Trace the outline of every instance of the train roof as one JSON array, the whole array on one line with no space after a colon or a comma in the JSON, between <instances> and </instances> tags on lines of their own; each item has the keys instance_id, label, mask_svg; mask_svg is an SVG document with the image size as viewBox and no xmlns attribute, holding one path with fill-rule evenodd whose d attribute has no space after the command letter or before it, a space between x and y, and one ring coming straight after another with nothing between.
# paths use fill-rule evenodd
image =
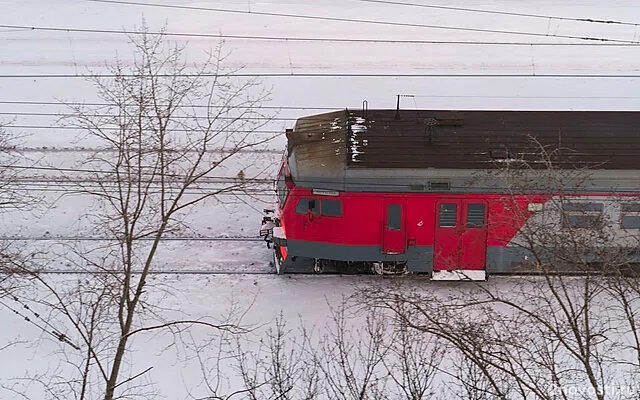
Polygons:
<instances>
[{"instance_id":1,"label":"train roof","mask_svg":"<svg viewBox=\"0 0 640 400\"><path fill-rule=\"evenodd\" d=\"M349 176L402 176L409 172L414 176L424 170L482 170L499 168L507 163L516 167L543 168L551 163L557 168L567 169L587 167L602 170L640 170L640 112L630 111L465 111L443 110L352 110L348 109L299 118L293 130L287 130L289 163L295 178L320 181L339 180Z\"/></svg>"}]
</instances>

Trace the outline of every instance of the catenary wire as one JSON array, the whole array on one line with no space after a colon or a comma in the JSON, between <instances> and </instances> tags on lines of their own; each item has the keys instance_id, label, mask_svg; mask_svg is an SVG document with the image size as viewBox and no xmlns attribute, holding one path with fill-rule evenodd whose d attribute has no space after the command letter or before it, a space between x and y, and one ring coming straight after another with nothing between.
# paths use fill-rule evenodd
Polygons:
<instances>
[{"instance_id":1,"label":"catenary wire","mask_svg":"<svg viewBox=\"0 0 640 400\"><path fill-rule=\"evenodd\" d=\"M262 117L244 117L240 118L220 116L211 119L220 120L233 120L252 121L256 120L261 121L295 121L297 118L271 117L266 116ZM0 115L25 116L45 116L68 117L72 117L77 116L77 114L69 113L57 113L35 112L10 112L0 111ZM171 116L170 119L208 119L207 115L196 115L192 116L180 115L175 116ZM91 113L91 117L115 117L115 114L109 114ZM256 107L256 110L263 108L261 107ZM64 105L61 102L60 105ZM213 109L216 106L212 106Z\"/></svg>"},{"instance_id":2,"label":"catenary wire","mask_svg":"<svg viewBox=\"0 0 640 400\"><path fill-rule=\"evenodd\" d=\"M40 171L71 172L110 175L116 175L116 170L85 169L81 168L47 167L39 166L10 165L0 165L0 168L5 169L27 170ZM350 179L346 183L353 184L370 184L374 186L378 185L386 187L405 187L407 184L395 184L383 183L379 184L366 179L361 181ZM314 179L308 180L296 179L295 182L302 185L307 185L317 183L328 184L343 183L340 181L335 181ZM238 177L215 175L208 175L202 178L203 180L212 179L239 183ZM251 178L249 177L244 179L246 183L271 183L275 182L275 177L263 178ZM627 180L630 178L624 177L612 177L605 178L608 180ZM140 175L147 175L160 176L160 174L142 171ZM174 174L165 174L164 176L168 178L173 177L173 178L183 176ZM491 160L484 162L478 162L478 164L491 165ZM119 170L119 174L125 174L127 170ZM595 171L598 169L592 170L587 169L583 172ZM418 176L408 177L409 178L423 178ZM499 171L499 169L492 168L495 171ZM639 156L640 154L633 154Z\"/></svg>"},{"instance_id":3,"label":"catenary wire","mask_svg":"<svg viewBox=\"0 0 640 400\"><path fill-rule=\"evenodd\" d=\"M515 190L523 194L553 192L554 187L548 187L543 185L535 186L518 185L506 186L491 185L487 186L452 186L446 191L431 190L409 191L410 193L431 195L436 194L455 195L473 192L489 192L496 195L508 194ZM358 190L358 198L379 197L379 193L407 193L408 184L388 184L373 182L350 182L349 186L360 184L375 189L371 191L364 191ZM631 186L627 187L605 186L591 186L571 188L571 193L608 193L613 192L623 194L640 194L640 187ZM27 186L22 189L28 192L48 192L92 195L92 188L97 191L104 190L104 186L90 186L86 188L76 189L59 185L53 188L38 186ZM249 197L257 200L257 196L267 196L276 198L276 189L240 189L229 189L215 195L217 197ZM211 195L211 191L217 191L221 189L196 186L184 191L189 195ZM335 184L337 182L324 182L318 181L308 182L296 180L297 187L310 189L318 185ZM289 193L287 198L295 199L300 198L307 198L315 194L297 194ZM161 194L161 190L151 188L146 191L145 195ZM340 192L354 192L348 188L340 190L336 189ZM556 191L568 190L556 188ZM623 181L623 177L615 180Z\"/></svg>"},{"instance_id":4,"label":"catenary wire","mask_svg":"<svg viewBox=\"0 0 640 400\"><path fill-rule=\"evenodd\" d=\"M43 153L45 152L54 153L115 153L119 150L113 149L96 147L76 146L78 147L62 146L59 147L55 146L40 145L42 146L35 146L13 147L9 150L1 150L8 153L11 152L17 153L34 152ZM281 155L284 151L281 149L276 149L269 147L262 147L258 148L246 148L233 151L240 154L276 154ZM215 147L205 151L205 153L228 153L234 150L221 147ZM181 149L177 151L182 151L186 153L194 153L198 150ZM147 152L154 149L148 148L143 148L140 150Z\"/></svg>"},{"instance_id":5,"label":"catenary wire","mask_svg":"<svg viewBox=\"0 0 640 400\"><path fill-rule=\"evenodd\" d=\"M48 326L52 328L51 331L46 328L33 320L29 316L24 314L10 306L0 300L0 304L25 320L27 322L35 326L44 332L52 336L56 339L69 345L75 349L80 351L80 347L72 342L71 342L69 338L59 330L53 327L49 322L42 318L39 314L32 310L26 305L18 300L17 297L13 296L14 301L23 304L24 308L32 312L36 318L42 320Z\"/></svg>"},{"instance_id":6,"label":"catenary wire","mask_svg":"<svg viewBox=\"0 0 640 400\"><path fill-rule=\"evenodd\" d=\"M640 96L530 96L506 95L411 95L411 97L420 98L450 98L454 99L458 98L487 99L592 99L596 100L619 99L638 99ZM59 106L89 106L104 107L115 106L109 103L86 102L71 102L31 101L7 100L0 100L0 104L38 106L46 105ZM320 106L292 106L288 105L278 106L265 106L257 106L256 109L289 110L330 110L337 111L347 109L358 109L363 106L350 107L338 106L334 107ZM0 115L31 116L56 116L60 117L69 116L74 116L75 114L60 112L62 113L28 112L21 111L17 112L8 111L6 112L0 112ZM274 117L250 117L242 119L257 120L286 121L294 121L298 118ZM212 105L191 105L187 108L210 108L214 109L219 107ZM215 119L231 119L234 117L219 117ZM102 116L107 117L112 115L104 114L96 114L96 116ZM192 118L185 116L178 116L172 118ZM203 119L207 116L201 116Z\"/></svg>"},{"instance_id":7,"label":"catenary wire","mask_svg":"<svg viewBox=\"0 0 640 400\"><path fill-rule=\"evenodd\" d=\"M353 188L361 185L374 189L365 191L356 190L358 197L378 197L380 193L406 193L431 195L436 194L454 195L471 192L489 192L496 195L506 194L516 189L521 194L536 193L546 193L553 191L554 187L542 185L522 185L501 186L497 185L475 186L458 186L452 185L448 191L427 190L411 191L407 190L408 184L402 184L371 182L357 182L349 181L346 189L333 189L342 192L353 193ZM53 188L31 185L27 185L22 189L28 192L47 192L81 194L89 195L104 190L104 186L91 186L87 187L58 185ZM608 193L612 191L622 194L635 194L640 193L640 186L617 187L613 186L591 186L570 188L572 193L596 193L601 192ZM228 189L214 196L250 197L254 199L258 196L264 196L275 197L276 193L275 189L261 189L257 188L251 189ZM224 188L218 188L198 186L194 186L184 192L189 195L209 195ZM316 187L329 184L336 185L336 182L326 182L316 181L308 182L296 180L297 187L310 189ZM288 198L306 198L315 194L288 193ZM145 196L163 193L158 189L150 188L145 191ZM620 178L611 181L629 181ZM564 189L556 188L556 191L568 190ZM332 196L325 197L330 200Z\"/></svg>"},{"instance_id":8,"label":"catenary wire","mask_svg":"<svg viewBox=\"0 0 640 400\"><path fill-rule=\"evenodd\" d=\"M469 45L492 46L591 46L634 47L640 45L640 43L633 41L626 43L588 41L565 43L567 42L532 42L498 41L431 40L409 39L350 38L312 37L286 36L267 36L216 34L198 33L188 33L149 31L94 29L51 27L43 27L23 25L14 25L0 24L0 28L9 29L16 29L22 31L43 31L73 33L108 34L129 35L139 35L144 33L154 35L162 35L172 37L184 37L266 41L299 42L329 42L362 44L360 43L415 44L446 45Z\"/></svg>"},{"instance_id":9,"label":"catenary wire","mask_svg":"<svg viewBox=\"0 0 640 400\"><path fill-rule=\"evenodd\" d=\"M46 105L69 106L67 105L76 106L114 106L110 103L88 102L69 102L35 101L10 100L1 100L0 104L29 105ZM340 110L346 107L326 107L304 106L286 106L260 106L255 108L263 109L286 110ZM213 106L205 105L190 105L189 108L219 108L218 106L212 105ZM163 107L167 105L160 104L157 106Z\"/></svg>"},{"instance_id":10,"label":"catenary wire","mask_svg":"<svg viewBox=\"0 0 640 400\"><path fill-rule=\"evenodd\" d=\"M517 35L537 37L570 39L620 43L640 43L638 41L583 36L565 35L546 33L527 32L464 27L400 22L338 17L332 17L274 12L239 10L234 10L221 8L173 5L148 3L135 1L115 0L84 0L88 2L151 7L177 9L183 9L223 13L290 18L325 21L355 23L403 27L437 29L469 32Z\"/></svg>"},{"instance_id":11,"label":"catenary wire","mask_svg":"<svg viewBox=\"0 0 640 400\"><path fill-rule=\"evenodd\" d=\"M88 128L83 127L63 126L41 125L27 125L11 124L5 128L32 129L39 129L62 130L84 130ZM238 130L228 129L229 133L251 133L262 134L279 135L285 133L281 130ZM194 132L200 130L195 127L192 129L167 129L168 131L175 132ZM101 127L100 130L105 131L120 131L121 127L117 127ZM215 129L211 130L215 132Z\"/></svg>"},{"instance_id":12,"label":"catenary wire","mask_svg":"<svg viewBox=\"0 0 640 400\"><path fill-rule=\"evenodd\" d=\"M87 169L85 168L72 168L54 167L36 166L16 165L6 164L0 164L0 168L4 169L29 170L51 171L62 172L78 172L82 173L109 174L116 174L116 171L112 170ZM207 178L222 179L233 179L233 177L225 176L219 176L207 175ZM142 175L151 175L158 176L158 174L144 171L141 172ZM179 176L172 174L165 174L164 177L174 177ZM120 170L117 172L123 173L126 171L124 170ZM247 178L246 181L251 181L253 178Z\"/></svg>"},{"instance_id":13,"label":"catenary wire","mask_svg":"<svg viewBox=\"0 0 640 400\"><path fill-rule=\"evenodd\" d=\"M389 190L394 188L399 189L406 189L408 183L387 183L373 182L370 180L350 180L346 182L349 186L358 185L365 185L372 188L380 188L379 192L389 192ZM275 188L265 188L265 189L253 188L249 189L240 187L220 194L223 196L235 196L239 197L246 196L253 197L259 195L269 195L273 196L275 193ZM71 192L78 193L78 190L71 190L74 186L65 185L52 189L43 188L33 185L26 185L24 189L28 191L49 192ZM297 186L310 188L317 185L340 184L340 182L325 180L314 180L306 181L298 178L295 182ZM507 186L475 186L471 189L475 191L500 191L507 192L519 188L517 185ZM189 192L189 194L210 194L210 191L225 189L218 187L217 188L194 185ZM612 187L591 187L587 188L576 188L575 192L579 193L588 192L604 192L612 190ZM469 190L468 186L457 186L451 185L449 191L441 192L431 192L420 191L411 193L421 193L430 194L437 193L456 194L455 190ZM640 187L630 187L628 188L615 188L615 191L624 194L632 194L640 192ZM96 170L80 170L68 168L26 167L22 169L41 169L92 172ZM628 178L620 177L615 177L606 179L609 181L628 181ZM357 195L363 197L372 196L374 197L379 196L375 193L362 192ZM547 191L550 189L543 187L541 188L529 188L534 192ZM111 175L115 173L112 171L96 171ZM270 182L268 178L260 180L262 184ZM160 191L155 191L151 190L150 194L160 193ZM289 196L294 199L297 196L290 193ZM247 186L251 183L247 178ZM301 194L300 197L309 197ZM391 190L391 194L396 191Z\"/></svg>"},{"instance_id":14,"label":"catenary wire","mask_svg":"<svg viewBox=\"0 0 640 400\"><path fill-rule=\"evenodd\" d=\"M592 18L568 17L547 15L528 13L478 9L463 7L444 6L438 5L432 5L398 1L386 0L359 0L362 2L383 4L405 6L424 8L457 11L495 15L514 16L550 20L569 21L611 25L621 25L638 27L640 24L636 23L613 20L608 20Z\"/></svg>"},{"instance_id":15,"label":"catenary wire","mask_svg":"<svg viewBox=\"0 0 640 400\"><path fill-rule=\"evenodd\" d=\"M280 78L396 78L483 78L546 78L557 79L562 78L583 79L587 78L634 79L640 78L640 74L612 74L592 73L582 74L570 73L566 74L550 73L497 73L491 74L469 73L353 73L346 72L336 73L306 72L261 72L250 73L241 73L216 74L212 73L188 74L180 74L179 77L235 77L252 78L257 77ZM132 78L140 76L132 74L35 74L0 74L1 79L33 79L80 78L85 79L90 77L101 78ZM168 78L177 76L170 74L154 74L158 78Z\"/></svg>"},{"instance_id":16,"label":"catenary wire","mask_svg":"<svg viewBox=\"0 0 640 400\"><path fill-rule=\"evenodd\" d=\"M0 241L22 241L26 240L35 241L71 241L75 240L80 241L109 241L118 240L114 237L82 236L53 236L49 235L43 236L14 236L0 236ZM163 241L208 241L231 242L249 242L264 241L263 237L258 235L253 236L215 236L211 237L203 236L167 236L162 238ZM153 241L157 239L154 237L141 237L133 239L137 241Z\"/></svg>"},{"instance_id":17,"label":"catenary wire","mask_svg":"<svg viewBox=\"0 0 640 400\"><path fill-rule=\"evenodd\" d=\"M640 194L640 187L620 187L602 186L578 187L569 189L565 188L551 188L543 186L536 187L518 186L450 186L450 190L446 191L431 190L415 191L407 191L408 184L399 190L392 190L393 185L383 185L367 184L368 187L379 188L379 190L365 191L357 190L358 198L379 198L381 192L389 195L408 193L416 195L440 195L455 196L470 193L490 193L498 196L512 193L515 189L521 195L568 191L568 193L595 193ZM215 197L248 197L258 201L257 196L269 196L275 198L275 191L266 189L249 191L244 189L229 190L213 195ZM95 195L89 190L74 190L62 187L50 188L39 188L24 188L28 192L46 193L44 192ZM185 191L185 195L198 195L207 196L212 195L212 189L206 188L194 188ZM293 199L319 196L331 200L332 196L323 197L317 194L294 194L290 193L287 197ZM145 196L158 195L163 191L150 189L145 194ZM352 188L338 191L349 194L355 192ZM315 187L311 184L301 187L310 189ZM260 200L268 205L271 201ZM317 185L318 181L313 183Z\"/></svg>"}]
</instances>

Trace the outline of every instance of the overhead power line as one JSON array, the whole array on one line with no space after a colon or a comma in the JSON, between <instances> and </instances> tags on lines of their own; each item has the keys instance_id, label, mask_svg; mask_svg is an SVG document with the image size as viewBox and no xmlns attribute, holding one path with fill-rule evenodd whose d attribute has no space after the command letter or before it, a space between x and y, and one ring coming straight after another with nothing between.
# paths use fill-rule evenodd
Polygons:
<instances>
[{"instance_id":1,"label":"overhead power line","mask_svg":"<svg viewBox=\"0 0 640 400\"><path fill-rule=\"evenodd\" d=\"M36 129L59 130L80 130L87 129L86 127L66 126L40 125L24 125L10 124L4 128L29 129ZM259 134L278 135L284 133L280 130L246 130L248 129L240 130L231 130L230 128L229 133L252 133ZM166 128L172 132L183 132L187 133L200 131L195 127L192 129L172 129ZM100 130L105 131L118 131L122 130L122 127L112 126L107 127L101 127ZM154 127L150 127L147 129L151 129Z\"/></svg>"},{"instance_id":2,"label":"overhead power line","mask_svg":"<svg viewBox=\"0 0 640 400\"><path fill-rule=\"evenodd\" d=\"M295 42L323 42L360 43L415 44L451 45L514 46L601 46L632 47L640 45L640 43L633 41L626 43L619 43L591 41L586 41L567 43L550 42L544 43L505 41L465 41L405 39L352 38L309 37L291 36L265 36L195 33L184 33L160 31L149 31L94 29L51 27L42 27L22 25L12 25L0 24L0 28L33 31L43 31L73 33L108 34L127 35L139 35L145 33L153 35L161 35L173 37L225 39Z\"/></svg>"},{"instance_id":3,"label":"overhead power line","mask_svg":"<svg viewBox=\"0 0 640 400\"><path fill-rule=\"evenodd\" d=\"M69 106L67 105L76 106L114 106L110 103L84 102L69 102L35 101L5 100L4 101L0 100L0 104L29 105L46 105ZM337 110L344 109L344 106L338 107L325 107L303 106L261 106L256 108L264 109L289 110ZM214 109L219 107L212 105L189 105L189 108L210 108ZM159 104L160 107L166 107L166 105Z\"/></svg>"},{"instance_id":4,"label":"overhead power line","mask_svg":"<svg viewBox=\"0 0 640 400\"><path fill-rule=\"evenodd\" d=\"M596 19L591 18L567 17L526 13L489 10L460 7L433 5L387 0L359 0L363 2L384 4L395 5L444 10L469 12L474 13L480 13L496 15L514 16L521 17L536 18L548 20L570 21L611 25L612 24L638 27L640 24L613 20Z\"/></svg>"},{"instance_id":5,"label":"overhead power line","mask_svg":"<svg viewBox=\"0 0 640 400\"><path fill-rule=\"evenodd\" d=\"M544 33L501 30L481 28L474 28L455 26L387 21L338 17L332 17L313 15L284 13L260 11L237 10L209 7L189 6L149 3L136 1L114 0L84 0L89 2L139 6L160 8L179 9L225 13L290 18L325 21L355 23L402 27L435 29L482 33L504 34L530 36L534 37L557 38L580 40L598 41L620 43L638 43L637 41L605 38Z\"/></svg>"},{"instance_id":6,"label":"overhead power line","mask_svg":"<svg viewBox=\"0 0 640 400\"><path fill-rule=\"evenodd\" d=\"M431 95L411 95L416 98L453 99L467 98L470 99L524 99L528 100L547 99L551 100L556 99L574 99L607 100L639 99L640 95L632 96L593 96L589 95L563 96L493 95ZM75 106L106 107L115 105L108 103L53 102L49 101L36 101L0 100L0 104L10 105L31 106ZM256 109L289 110L302 110L337 111L346 109L360 109L363 105L357 105L354 107L349 107L344 105L332 107L324 106L292 106L284 105L282 106L264 106L256 107ZM0 112L0 115L15 116L53 116L60 117L77 115L69 112L43 112L7 111L5 112ZM294 121L298 118L274 117L251 117L242 119L257 120L284 121ZM189 105L189 108L216 108L216 106L200 105ZM234 119L231 117L219 117L216 119ZM96 116L101 116L106 117L111 115L105 114L96 114ZM171 118L192 118L179 116Z\"/></svg>"},{"instance_id":7,"label":"overhead power line","mask_svg":"<svg viewBox=\"0 0 640 400\"><path fill-rule=\"evenodd\" d=\"M127 173L127 168L115 170L88 169L84 168L75 168L53 167L30 165L1 164L0 167L5 169L47 171L82 173L88 173L110 175L116 175L116 172L123 174ZM234 177L209 174L200 180L216 179L221 180L237 181L238 179ZM255 182L264 183L268 181L272 183L273 179L246 178L246 182ZM149 175L158 177L160 174L153 172L144 170L142 167L138 173L143 176ZM166 173L165 172L164 177L174 177L179 176L174 174ZM228 149L227 152L232 152L232 149ZM136 170L132 166L131 171Z\"/></svg>"},{"instance_id":8,"label":"overhead power line","mask_svg":"<svg viewBox=\"0 0 640 400\"><path fill-rule=\"evenodd\" d=\"M298 73L293 72L289 73L285 72L268 72L244 73L239 73L220 74L210 73L184 74L178 76L183 77L241 77L245 78L260 77L285 78L375 78L385 77L396 78L626 78L635 79L640 77L640 74L576 74L572 73L568 74L546 73L518 73L508 74L504 73L494 74L466 73L457 74L447 73L333 73L300 72ZM129 78L140 77L140 75L132 74L51 74L1 74L0 79L24 79L87 78L118 78L122 77ZM172 74L154 74L154 77L170 78L177 76Z\"/></svg>"},{"instance_id":9,"label":"overhead power line","mask_svg":"<svg viewBox=\"0 0 640 400\"><path fill-rule=\"evenodd\" d=\"M297 118L269 117L265 116L263 117L244 117L240 118L232 117L218 116L218 117L211 118L215 120L231 120L254 121L295 121ZM73 113L29 112L0 112L0 115L19 116L44 116L67 117L73 117L79 115ZM193 116L179 115L171 115L168 119L189 119L187 120L201 119L205 120L209 117L206 115L197 115ZM109 114L91 113L91 116L101 118L116 117L116 114Z\"/></svg>"},{"instance_id":10,"label":"overhead power line","mask_svg":"<svg viewBox=\"0 0 640 400\"><path fill-rule=\"evenodd\" d=\"M60 330L55 327L38 313L30 308L27 304L18 299L16 296L10 295L10 297L17 303L22 306L23 309L33 315L32 317L8 305L0 300L0 304L18 316L22 318L27 322L35 326L44 332L58 340L72 347L77 350L80 350L80 347L70 340L70 338ZM40 320L43 323L38 323L33 318Z\"/></svg>"},{"instance_id":11,"label":"overhead power line","mask_svg":"<svg viewBox=\"0 0 640 400\"><path fill-rule=\"evenodd\" d=\"M379 198L381 193L401 193L405 192L431 194L455 193L461 190L468 194L470 189L477 192L490 190L494 193L508 195L514 190L514 186L450 186L450 190L446 192L415 191L411 192L408 188L409 184L396 183L364 182L349 181L345 183L352 188L362 185L375 190L370 192L358 191L358 198ZM275 196L275 189L254 186L259 185L264 186L265 184L244 183L238 182L234 184L229 182L227 187L221 186L195 185L186 189L188 194L201 194L208 195L215 191L217 196L251 197L258 196ZM83 187L83 183L71 183L51 182L35 182L23 185L26 192L48 192L81 194L104 189L105 183L98 184L97 181L87 181ZM617 193L640 193L640 188L636 185L621 187L618 182L629 183L623 178L613 179L612 186L577 187L572 189L570 193L595 193L602 192L609 193L613 190ZM329 184L343 184L339 182L295 180L297 187L311 187ZM532 185L520 188L528 192L547 192L553 188L542 185L537 187ZM310 194L302 193L289 193L286 199L295 201L301 198L308 198ZM154 185L150 185L147 194L151 195L162 193L162 189ZM347 194L355 190L347 188L339 191ZM149 183L145 181L141 183Z\"/></svg>"},{"instance_id":12,"label":"overhead power line","mask_svg":"<svg viewBox=\"0 0 640 400\"><path fill-rule=\"evenodd\" d=\"M274 182L276 175L271 178L248 178L243 182L236 177L216 175L208 175L199 181L204 185L209 185L215 183L227 183L234 187L238 184L247 185L237 189L257 194L272 194L276 191L272 188L257 187L253 185L262 185ZM382 193L392 188L405 189L408 184L399 182L391 183L368 179L350 179L346 182L327 180L315 180L295 179L295 184L299 186L310 186L322 184L336 184L363 185L374 188L378 188ZM0 167L27 170L39 170L60 172L89 173L99 175L101 183L111 183L115 182L111 177L115 177L116 171L110 170L45 167L18 165L1 165ZM48 183L54 183L60 188L52 190L67 191L78 182L83 183L76 178L76 181L67 181L55 180ZM25 189L41 187L39 185L47 184L46 177L41 181L24 182ZM473 189L487 189L508 190L514 188L507 186L488 187L480 186ZM221 187L205 186L196 186L191 189L196 190L209 189L218 191ZM611 177L608 181L617 182L628 182L630 178L620 177ZM142 170L142 176L160 176L143 170ZM635 186L631 188L626 188L632 192L636 193L640 190ZM493 164L489 162L478 162L479 167ZM462 186L451 186L452 190L469 188ZM125 176L127 169L118 171ZM180 175L167 174L174 179ZM308 197L308 194L300 194L299 197ZM595 188L584 188L586 192ZM617 188L621 192L625 192L624 188ZM86 183L97 182L88 179ZM373 197L378 195L374 193L369 194ZM150 182L145 178L144 182ZM289 197L295 197L291 193ZM585 173L590 172L586 169Z\"/></svg>"}]
</instances>

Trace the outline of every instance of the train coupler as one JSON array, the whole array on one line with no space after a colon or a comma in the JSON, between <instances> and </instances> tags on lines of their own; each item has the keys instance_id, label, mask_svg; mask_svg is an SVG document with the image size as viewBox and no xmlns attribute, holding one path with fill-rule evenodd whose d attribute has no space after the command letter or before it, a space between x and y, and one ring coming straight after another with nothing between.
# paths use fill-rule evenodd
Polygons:
<instances>
[{"instance_id":1,"label":"train coupler","mask_svg":"<svg viewBox=\"0 0 640 400\"><path fill-rule=\"evenodd\" d=\"M273 241L273 230L276 225L272 217L265 216L263 217L261 226L259 234L263 237L269 250Z\"/></svg>"}]
</instances>

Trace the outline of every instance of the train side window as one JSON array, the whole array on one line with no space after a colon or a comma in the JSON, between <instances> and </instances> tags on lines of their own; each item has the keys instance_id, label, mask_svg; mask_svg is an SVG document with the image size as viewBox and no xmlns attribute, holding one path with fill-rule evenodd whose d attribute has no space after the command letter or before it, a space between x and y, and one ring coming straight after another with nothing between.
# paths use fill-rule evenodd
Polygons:
<instances>
[{"instance_id":1,"label":"train side window","mask_svg":"<svg viewBox=\"0 0 640 400\"><path fill-rule=\"evenodd\" d=\"M622 204L621 211L621 219L620 223L622 229L640 229L640 204Z\"/></svg>"},{"instance_id":2,"label":"train side window","mask_svg":"<svg viewBox=\"0 0 640 400\"><path fill-rule=\"evenodd\" d=\"M314 199L303 198L298 201L296 208L296 213L301 214L307 214L310 210L313 215L319 215L319 210L318 201Z\"/></svg>"},{"instance_id":3,"label":"train side window","mask_svg":"<svg viewBox=\"0 0 640 400\"><path fill-rule=\"evenodd\" d=\"M387 230L401 230L401 219L402 208L400 204L389 204L387 211Z\"/></svg>"},{"instance_id":4,"label":"train side window","mask_svg":"<svg viewBox=\"0 0 640 400\"><path fill-rule=\"evenodd\" d=\"M482 228L485 224L485 205L482 203L472 203L467 205L466 227L471 228Z\"/></svg>"},{"instance_id":5,"label":"train side window","mask_svg":"<svg viewBox=\"0 0 640 400\"><path fill-rule=\"evenodd\" d=\"M321 213L323 216L340 217L342 216L342 202L339 200L335 200L321 199Z\"/></svg>"},{"instance_id":6,"label":"train side window","mask_svg":"<svg viewBox=\"0 0 640 400\"><path fill-rule=\"evenodd\" d=\"M598 229L602 227L604 205L601 203L586 202L582 203L567 203L563 204L563 216L562 223L564 228Z\"/></svg>"},{"instance_id":7,"label":"train side window","mask_svg":"<svg viewBox=\"0 0 640 400\"><path fill-rule=\"evenodd\" d=\"M445 203L444 204L440 204L439 209L439 227L455 227L457 223L457 204Z\"/></svg>"}]
</instances>

